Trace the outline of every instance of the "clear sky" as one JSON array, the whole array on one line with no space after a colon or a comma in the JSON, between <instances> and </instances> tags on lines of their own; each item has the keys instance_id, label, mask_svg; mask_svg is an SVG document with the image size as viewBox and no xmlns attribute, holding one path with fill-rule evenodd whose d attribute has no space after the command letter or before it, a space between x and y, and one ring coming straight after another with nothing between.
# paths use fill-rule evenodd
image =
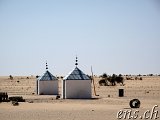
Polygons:
<instances>
[{"instance_id":1,"label":"clear sky","mask_svg":"<svg viewBox=\"0 0 160 120\"><path fill-rule=\"evenodd\" d=\"M94 74L101 74L105 72L108 74L147 74L151 73L156 74L160 74L160 2L157 0L0 0L0 75L42 75L45 71L45 62L47 59L49 66L49 71L55 75L65 75L75 67L75 57L77 54L79 61L79 68L87 74L91 74L90 69L92 64Z\"/></svg>"}]
</instances>

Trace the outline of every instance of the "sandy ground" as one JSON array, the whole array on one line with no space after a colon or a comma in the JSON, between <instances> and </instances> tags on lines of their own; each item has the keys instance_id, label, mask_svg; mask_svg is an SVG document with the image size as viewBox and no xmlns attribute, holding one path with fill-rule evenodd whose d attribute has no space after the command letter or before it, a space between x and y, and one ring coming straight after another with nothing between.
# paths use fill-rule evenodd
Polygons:
<instances>
[{"instance_id":1,"label":"sandy ground","mask_svg":"<svg viewBox=\"0 0 160 120\"><path fill-rule=\"evenodd\" d=\"M22 96L28 102L21 103L17 106L12 106L11 102L7 103L0 103L0 120L99 120L117 120L117 114L120 110L127 111L133 110L131 116L137 110L139 111L137 120L143 119L144 113L148 110L152 111L153 106L158 105L155 110L159 111L158 116L160 117L160 77L156 76L150 77L143 77L143 80L125 80L125 86L98 86L98 82L101 78L95 78L96 84L96 88L98 97L93 95L93 99L82 100L78 99L70 99L65 100L61 99L57 100L54 98L57 96L41 96L35 95L35 86L36 80L33 76L28 79L24 77L15 77L14 80L9 80L8 77L0 77L0 92L8 92L9 96L16 96L14 95ZM141 107L138 109L131 109L129 105L129 101L134 98L138 98L141 102ZM118 89L123 88L125 92L125 97L118 97ZM151 113L148 113L147 116L151 116ZM28 103L32 101L34 103ZM154 119L155 115L154 113L154 117L151 119ZM142 116L142 119L139 117ZM159 118L156 120L160 120ZM58 87L61 88L61 86ZM127 118L128 120L128 115Z\"/></svg>"}]
</instances>

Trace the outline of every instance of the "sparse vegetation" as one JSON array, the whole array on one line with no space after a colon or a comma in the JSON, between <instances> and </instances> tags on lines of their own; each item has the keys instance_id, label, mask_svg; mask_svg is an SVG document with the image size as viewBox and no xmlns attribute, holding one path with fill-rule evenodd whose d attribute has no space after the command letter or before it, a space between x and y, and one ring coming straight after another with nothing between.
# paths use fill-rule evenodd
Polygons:
<instances>
[{"instance_id":1,"label":"sparse vegetation","mask_svg":"<svg viewBox=\"0 0 160 120\"><path fill-rule=\"evenodd\" d=\"M11 74L9 77L10 80L13 80L13 76Z\"/></svg>"},{"instance_id":2,"label":"sparse vegetation","mask_svg":"<svg viewBox=\"0 0 160 120\"><path fill-rule=\"evenodd\" d=\"M109 85L105 82L107 81L103 79L99 81L99 85L102 86L107 86Z\"/></svg>"},{"instance_id":3,"label":"sparse vegetation","mask_svg":"<svg viewBox=\"0 0 160 120\"><path fill-rule=\"evenodd\" d=\"M119 75L113 74L112 76L108 76L105 72L102 76L101 74L102 79L99 81L99 85L102 86L114 86L117 84L115 83L122 85L124 85L124 79L120 73Z\"/></svg>"},{"instance_id":4,"label":"sparse vegetation","mask_svg":"<svg viewBox=\"0 0 160 120\"><path fill-rule=\"evenodd\" d=\"M135 77L135 80L142 80L142 77Z\"/></svg>"},{"instance_id":5,"label":"sparse vegetation","mask_svg":"<svg viewBox=\"0 0 160 120\"><path fill-rule=\"evenodd\" d=\"M148 74L148 76L153 76L153 74Z\"/></svg>"}]
</instances>

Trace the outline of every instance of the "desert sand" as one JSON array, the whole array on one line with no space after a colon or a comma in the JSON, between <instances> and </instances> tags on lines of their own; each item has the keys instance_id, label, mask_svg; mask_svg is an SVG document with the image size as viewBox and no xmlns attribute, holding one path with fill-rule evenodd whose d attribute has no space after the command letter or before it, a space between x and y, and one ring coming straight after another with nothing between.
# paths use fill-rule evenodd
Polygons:
<instances>
[{"instance_id":1,"label":"desert sand","mask_svg":"<svg viewBox=\"0 0 160 120\"><path fill-rule=\"evenodd\" d=\"M6 102L0 103L0 120L117 120L117 113L121 110L126 111L132 110L133 112L137 110L139 111L137 120L141 119L139 116L143 116L144 112L148 110L152 110L153 106L157 105L159 106L155 108L158 112L158 116L160 116L160 76L142 76L143 80L125 80L125 86L116 85L118 86L99 86L98 82L100 79L99 77L95 77L96 89L98 96L92 95L94 99L62 99L56 100L56 96L50 95L39 95L41 96L36 95L36 78L33 76L29 76L29 79L27 79L27 76L16 76L12 81L6 76L0 76L0 92L7 92L9 96L23 96L24 99L26 99L26 102L20 103L19 106L12 106L11 102ZM135 98L140 99L141 103L140 108L136 109L131 109L129 105L130 100L134 99ZM118 97L118 91L120 88L124 89L124 97ZM59 89L61 90L61 78L59 81ZM147 113L147 117L151 116ZM125 119L129 119L128 117ZM160 120L160 118L156 119ZM153 118L154 119L155 115Z\"/></svg>"}]
</instances>

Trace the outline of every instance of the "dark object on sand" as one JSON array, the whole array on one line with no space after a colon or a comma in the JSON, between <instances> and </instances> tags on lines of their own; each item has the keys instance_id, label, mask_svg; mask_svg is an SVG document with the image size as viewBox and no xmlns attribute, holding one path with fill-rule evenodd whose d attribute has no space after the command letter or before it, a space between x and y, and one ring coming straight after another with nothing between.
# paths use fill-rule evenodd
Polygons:
<instances>
[{"instance_id":1,"label":"dark object on sand","mask_svg":"<svg viewBox=\"0 0 160 120\"><path fill-rule=\"evenodd\" d=\"M0 92L0 102L8 102L8 94L5 92Z\"/></svg>"},{"instance_id":2,"label":"dark object on sand","mask_svg":"<svg viewBox=\"0 0 160 120\"><path fill-rule=\"evenodd\" d=\"M60 95L58 95L57 94L56 99L59 99L60 97Z\"/></svg>"},{"instance_id":3,"label":"dark object on sand","mask_svg":"<svg viewBox=\"0 0 160 120\"><path fill-rule=\"evenodd\" d=\"M18 101L12 101L12 105L14 106L18 106L19 105Z\"/></svg>"},{"instance_id":4,"label":"dark object on sand","mask_svg":"<svg viewBox=\"0 0 160 120\"><path fill-rule=\"evenodd\" d=\"M130 107L133 108L139 108L140 106L140 101L138 99L134 99L130 101Z\"/></svg>"},{"instance_id":5,"label":"dark object on sand","mask_svg":"<svg viewBox=\"0 0 160 120\"><path fill-rule=\"evenodd\" d=\"M123 97L124 95L124 89L119 89L119 97Z\"/></svg>"},{"instance_id":6,"label":"dark object on sand","mask_svg":"<svg viewBox=\"0 0 160 120\"><path fill-rule=\"evenodd\" d=\"M22 96L12 96L14 97L9 97L10 102L11 101L24 102L25 102L25 101Z\"/></svg>"}]
</instances>

